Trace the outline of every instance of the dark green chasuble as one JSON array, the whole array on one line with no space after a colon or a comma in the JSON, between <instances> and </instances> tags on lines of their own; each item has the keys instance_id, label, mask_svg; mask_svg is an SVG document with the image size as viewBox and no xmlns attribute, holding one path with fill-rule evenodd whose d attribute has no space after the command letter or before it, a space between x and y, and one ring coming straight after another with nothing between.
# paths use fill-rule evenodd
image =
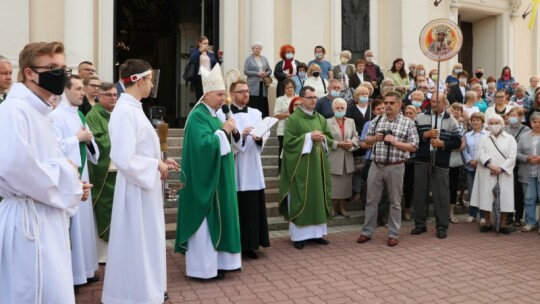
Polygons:
<instances>
[{"instance_id":1,"label":"dark green chasuble","mask_svg":"<svg viewBox=\"0 0 540 304\"><path fill-rule=\"evenodd\" d=\"M237 197L234 170L234 161L232 152L222 157L220 151L220 139L214 133L222 128L222 123L217 117L213 117L204 104L199 104L191 112L185 129L181 170L185 173L184 188L179 191L178 215L175 252L184 252L188 250L187 243L198 229L206 217L213 246L216 251L222 251L232 253L237 253L241 252L240 234Z\"/></svg>"},{"instance_id":2,"label":"dark green chasuble","mask_svg":"<svg viewBox=\"0 0 540 304\"><path fill-rule=\"evenodd\" d=\"M284 134L282 166L279 195L280 199L279 206L280 213L287 220L300 227L326 223L330 217L331 201L331 189L330 168L326 152L322 142L314 142L310 153L302 154L306 132L319 131L324 132L328 149L332 148L333 140L325 118L316 112L312 115L305 113L299 106L287 121ZM290 206L288 206L287 197L290 193Z\"/></svg>"},{"instance_id":3,"label":"dark green chasuble","mask_svg":"<svg viewBox=\"0 0 540 304\"><path fill-rule=\"evenodd\" d=\"M97 143L100 153L97 165L95 165L89 162L89 177L91 182L94 186L91 190L94 212L97 224L98 236L107 242L109 239L109 235L115 184L116 180L116 172L109 172L109 167L111 162L110 157L110 149L111 147L108 128L110 113L99 104L95 104L85 117L88 125L93 134L95 142Z\"/></svg>"}]
</instances>

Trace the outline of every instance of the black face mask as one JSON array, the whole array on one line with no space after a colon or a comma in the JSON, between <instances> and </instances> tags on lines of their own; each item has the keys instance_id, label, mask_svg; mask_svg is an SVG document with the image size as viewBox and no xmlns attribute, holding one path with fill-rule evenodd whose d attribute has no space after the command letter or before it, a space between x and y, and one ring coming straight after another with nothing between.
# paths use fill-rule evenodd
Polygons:
<instances>
[{"instance_id":1,"label":"black face mask","mask_svg":"<svg viewBox=\"0 0 540 304\"><path fill-rule=\"evenodd\" d=\"M311 74L315 77L318 77L320 74L320 72L314 72Z\"/></svg>"},{"instance_id":2,"label":"black face mask","mask_svg":"<svg viewBox=\"0 0 540 304\"><path fill-rule=\"evenodd\" d=\"M64 88L66 83L66 77L64 69L57 69L59 70L46 71L38 73L39 77L39 81L38 85L42 88L55 95L60 95L64 92Z\"/></svg>"},{"instance_id":3,"label":"black face mask","mask_svg":"<svg viewBox=\"0 0 540 304\"><path fill-rule=\"evenodd\" d=\"M483 74L484 73L475 73L476 78L480 79L481 77L482 79Z\"/></svg>"}]
</instances>

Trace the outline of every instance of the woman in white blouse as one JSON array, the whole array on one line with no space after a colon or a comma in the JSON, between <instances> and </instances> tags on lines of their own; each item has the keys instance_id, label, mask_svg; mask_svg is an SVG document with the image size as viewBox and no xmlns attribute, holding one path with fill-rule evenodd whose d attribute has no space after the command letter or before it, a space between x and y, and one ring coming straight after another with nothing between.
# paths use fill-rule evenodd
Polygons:
<instances>
[{"instance_id":1,"label":"woman in white blouse","mask_svg":"<svg viewBox=\"0 0 540 304\"><path fill-rule=\"evenodd\" d=\"M295 96L295 83L292 79L288 78L283 81L284 87L285 95L278 97L276 100L274 108L274 117L280 120L279 121L277 127L277 135L279 143L279 152L278 150L279 159L278 168L280 173L281 165L281 154L283 146L284 130L285 123L290 115L289 110L289 106L291 101Z\"/></svg>"},{"instance_id":2,"label":"woman in white blouse","mask_svg":"<svg viewBox=\"0 0 540 304\"><path fill-rule=\"evenodd\" d=\"M320 98L328 94L328 82L325 78L320 77L321 69L317 64L311 64L308 69L307 73L308 77L304 83L304 87L306 86L310 86L314 88L316 93L316 96Z\"/></svg>"}]
</instances>

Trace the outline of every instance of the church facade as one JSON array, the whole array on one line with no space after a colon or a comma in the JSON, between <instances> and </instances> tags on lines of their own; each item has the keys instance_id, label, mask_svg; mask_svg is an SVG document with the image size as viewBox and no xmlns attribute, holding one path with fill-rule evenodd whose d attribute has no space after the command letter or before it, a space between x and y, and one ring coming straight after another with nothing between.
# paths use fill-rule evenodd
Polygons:
<instances>
[{"instance_id":1,"label":"church facade","mask_svg":"<svg viewBox=\"0 0 540 304\"><path fill-rule=\"evenodd\" d=\"M263 44L262 55L266 56L272 66L279 61L279 47L284 44L292 44L296 49L295 59L305 62L312 60L314 46L323 45L327 51L326 60L337 64L341 50L348 49L353 52L353 58L358 58L368 48L374 51L376 61L386 72L395 58L404 58L405 62L416 61L424 64L428 70L436 67L436 63L423 56L419 46L419 35L425 24L434 19L447 18L459 24L464 34L464 45L461 54L441 64L441 74L446 75L453 64L459 61L464 63L465 70L483 67L486 75L499 77L503 66L510 65L515 78L526 86L530 76L540 74L540 33L537 19L531 31L528 26L531 15L523 16L530 1L514 0L428 0L180 0L51 0L45 1L17 0L0 0L5 25L0 46L0 54L10 58L16 71L18 53L27 42L59 40L65 43L68 66L75 67L83 60L93 61L101 80L112 81L117 79L117 65L126 58L135 57L150 61L153 66L161 70L160 99L157 103L166 107L171 117L185 117L191 108L194 94L181 76L188 59L190 49L200 34L208 36L212 45L224 51L223 71L236 68L242 71L245 59L251 52L250 46L255 41Z\"/></svg>"}]
</instances>

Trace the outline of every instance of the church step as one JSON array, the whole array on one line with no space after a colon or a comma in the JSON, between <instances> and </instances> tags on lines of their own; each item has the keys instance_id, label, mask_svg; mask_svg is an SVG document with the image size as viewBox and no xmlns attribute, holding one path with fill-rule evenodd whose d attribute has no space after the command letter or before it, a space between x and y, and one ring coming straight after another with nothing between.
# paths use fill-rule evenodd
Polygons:
<instances>
[{"instance_id":1,"label":"church step","mask_svg":"<svg viewBox=\"0 0 540 304\"><path fill-rule=\"evenodd\" d=\"M277 202L279 199L279 189L275 188L269 189L271 188L267 188L265 191L265 200L267 203L270 202ZM177 199L166 199L164 203L164 207L167 208L177 208L178 204Z\"/></svg>"},{"instance_id":2,"label":"church step","mask_svg":"<svg viewBox=\"0 0 540 304\"><path fill-rule=\"evenodd\" d=\"M354 225L358 225L358 231L360 234L360 229L364 222L364 218L365 214L363 210L354 210L349 212L348 211L349 217L347 218L340 216L336 216L332 218L328 221L328 226L337 226ZM288 222L285 221L282 216L268 216L268 225L269 231L288 230ZM175 239L176 235L176 218L174 215L174 222L166 223L166 239ZM468 214L468 207L457 207L456 210L456 214ZM430 203L430 209L429 216L432 220L434 216L433 205ZM408 231L402 231L402 233L408 233Z\"/></svg>"},{"instance_id":3,"label":"church step","mask_svg":"<svg viewBox=\"0 0 540 304\"><path fill-rule=\"evenodd\" d=\"M174 158L181 157L183 149L183 148L184 147L175 145L176 146L169 145L168 148L168 156ZM275 146L271 145L266 145L268 146L265 146L261 154L263 156L277 156L278 154L279 148L276 144Z\"/></svg>"},{"instance_id":4,"label":"church step","mask_svg":"<svg viewBox=\"0 0 540 304\"><path fill-rule=\"evenodd\" d=\"M272 166L263 166L263 176L268 177L275 177L279 176L278 166L276 165Z\"/></svg>"}]
</instances>

